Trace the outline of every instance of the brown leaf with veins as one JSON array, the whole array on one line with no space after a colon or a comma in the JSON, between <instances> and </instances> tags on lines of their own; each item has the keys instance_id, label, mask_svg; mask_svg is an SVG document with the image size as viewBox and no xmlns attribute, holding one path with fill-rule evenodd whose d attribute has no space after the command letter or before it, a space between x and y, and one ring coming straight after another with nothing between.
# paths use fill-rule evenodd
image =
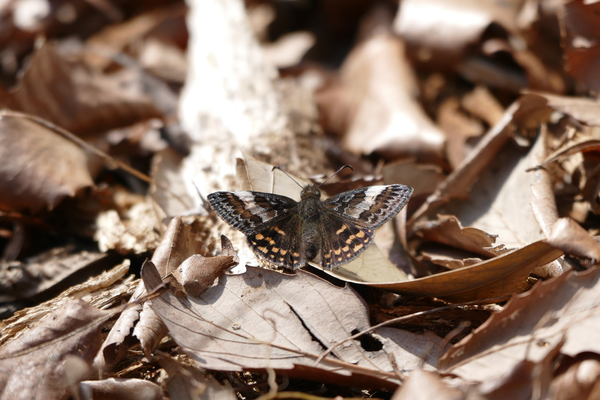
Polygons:
<instances>
[{"instance_id":1,"label":"brown leaf with veins","mask_svg":"<svg viewBox=\"0 0 600 400\"><path fill-rule=\"evenodd\" d=\"M110 315L80 300L72 300L46 317L46 318L14 340L3 345L0 349L0 394L2 398L19 399L52 399L65 398L68 394L65 381L63 361L65 357L72 354L82 358L90 363L101 344L100 331L102 324Z\"/></svg>"},{"instance_id":2,"label":"brown leaf with veins","mask_svg":"<svg viewBox=\"0 0 600 400\"><path fill-rule=\"evenodd\" d=\"M600 299L600 269L596 268L582 273L569 272L545 282L539 284L530 291L513 297L502 311L495 314L472 333L449 350L440 361L440 368L446 371L471 380L484 381L505 373L516 366L519 362L526 359L533 362L541 361L565 335L566 339L561 351L564 355L575 356L583 352L600 352L600 343L597 339L600 328L600 314L598 306Z\"/></svg>"},{"instance_id":3,"label":"brown leaf with veins","mask_svg":"<svg viewBox=\"0 0 600 400\"><path fill-rule=\"evenodd\" d=\"M327 356L318 364L313 364L323 351L349 337L355 330L360 331L370 326L367 311L364 301L349 286L339 288L301 269L296 275L286 275L271 270L249 267L243 275L222 275L218 283L197 297L191 297L183 302L170 291L149 303L168 327L171 336L194 360L199 367L229 371L270 368L298 373L297 367L305 367L312 371L317 370L329 371L340 380L349 373L381 381L395 382L396 377L389 359L391 353L404 369L412 369L422 364L429 369L435 360L439 338L432 334L418 335L392 328L378 328L371 336L382 345L380 350L366 351L357 340L344 343L333 350L334 356ZM149 290L161 284L161 278L149 263L141 274Z\"/></svg>"},{"instance_id":4,"label":"brown leaf with veins","mask_svg":"<svg viewBox=\"0 0 600 400\"><path fill-rule=\"evenodd\" d=\"M111 75L104 75L91 69L78 57L70 58L61 54L55 45L46 43L34 53L29 66L16 90L9 92L0 87L0 106L42 117L69 131L79 134L92 134L119 127L128 126L143 119L158 118L163 116L136 83L130 71L125 71Z\"/></svg>"},{"instance_id":5,"label":"brown leaf with veins","mask_svg":"<svg viewBox=\"0 0 600 400\"><path fill-rule=\"evenodd\" d=\"M60 135L32 121L22 118L0 114L0 158L2 162L0 166L0 209L9 210L29 210L36 212L43 208L53 209L65 197L72 197L87 187L93 186L93 180L89 169L91 157L78 146Z\"/></svg>"}]
</instances>

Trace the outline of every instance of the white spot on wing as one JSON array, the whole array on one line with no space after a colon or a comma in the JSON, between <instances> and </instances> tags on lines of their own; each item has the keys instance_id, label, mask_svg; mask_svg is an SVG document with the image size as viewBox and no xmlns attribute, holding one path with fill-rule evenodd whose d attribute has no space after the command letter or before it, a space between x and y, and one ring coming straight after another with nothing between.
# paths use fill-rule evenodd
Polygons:
<instances>
[{"instance_id":1,"label":"white spot on wing","mask_svg":"<svg viewBox=\"0 0 600 400\"><path fill-rule=\"evenodd\" d=\"M277 212L274 212L274 214L270 219L267 212L275 210L271 209L267 209L256 204L255 197L251 192L247 191L234 192L238 197L244 204L245 209L249 211L250 213L259 217L265 222L274 217L277 216Z\"/></svg>"},{"instance_id":2,"label":"white spot on wing","mask_svg":"<svg viewBox=\"0 0 600 400\"><path fill-rule=\"evenodd\" d=\"M387 187L383 186L370 186L364 193L365 197L363 201L351 207L348 207L344 212L345 214L350 216L354 218L359 218L360 214L365 211L369 209L373 205L375 197L379 195Z\"/></svg>"}]
</instances>

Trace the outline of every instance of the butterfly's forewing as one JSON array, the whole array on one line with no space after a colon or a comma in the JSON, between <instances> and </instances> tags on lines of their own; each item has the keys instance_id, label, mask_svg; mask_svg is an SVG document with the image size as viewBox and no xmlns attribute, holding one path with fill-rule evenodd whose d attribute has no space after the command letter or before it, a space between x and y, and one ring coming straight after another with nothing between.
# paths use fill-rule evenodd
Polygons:
<instances>
[{"instance_id":1,"label":"butterfly's forewing","mask_svg":"<svg viewBox=\"0 0 600 400\"><path fill-rule=\"evenodd\" d=\"M372 186L344 192L329 198L321 203L322 209L334 216L338 215L344 218L347 218L359 225L371 229L376 229L399 212L408 201L412 193L413 189L405 185L397 184L396 185L380 186Z\"/></svg>"},{"instance_id":2,"label":"butterfly's forewing","mask_svg":"<svg viewBox=\"0 0 600 400\"><path fill-rule=\"evenodd\" d=\"M339 265L349 262L358 256L368 247L372 240L374 235L374 229L359 226L349 219L329 213L321 213L320 220L324 230L321 240L321 264L324 269L331 269Z\"/></svg>"},{"instance_id":3,"label":"butterfly's forewing","mask_svg":"<svg viewBox=\"0 0 600 400\"><path fill-rule=\"evenodd\" d=\"M237 192L216 192L208 195L208 199L212 207L221 218L233 227L248 235L256 233L290 216L290 211L296 208L297 202L289 198L284 196L266 193L245 191L239 191Z\"/></svg>"},{"instance_id":4,"label":"butterfly's forewing","mask_svg":"<svg viewBox=\"0 0 600 400\"><path fill-rule=\"evenodd\" d=\"M301 261L301 246L299 234L301 227L301 222L298 214L291 214L289 217L282 220L277 223L258 232L248 235L247 238L249 244L257 254L275 264L289 268L296 269L303 266L304 261Z\"/></svg>"}]
</instances>

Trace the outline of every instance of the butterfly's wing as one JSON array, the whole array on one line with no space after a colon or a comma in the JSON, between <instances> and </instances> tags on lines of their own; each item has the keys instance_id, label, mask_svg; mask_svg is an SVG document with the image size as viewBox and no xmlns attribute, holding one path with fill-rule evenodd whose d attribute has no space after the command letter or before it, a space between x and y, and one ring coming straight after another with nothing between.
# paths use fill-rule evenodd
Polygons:
<instances>
[{"instance_id":1,"label":"butterfly's wing","mask_svg":"<svg viewBox=\"0 0 600 400\"><path fill-rule=\"evenodd\" d=\"M305 260L301 260L301 242L300 238L301 222L300 217L297 213L293 213L289 217L284 219L273 225L264 228L257 232L247 236L248 243L255 252L266 259L275 264L289 268L296 269L303 266Z\"/></svg>"},{"instance_id":2,"label":"butterfly's wing","mask_svg":"<svg viewBox=\"0 0 600 400\"><path fill-rule=\"evenodd\" d=\"M321 222L325 232L322 238L321 251L321 265L325 268L330 269L338 265L344 264L359 256L372 242L375 230L399 212L408 201L413 189L407 186L398 184L385 186L374 186L348 191L329 198L321 203Z\"/></svg>"},{"instance_id":3,"label":"butterfly's wing","mask_svg":"<svg viewBox=\"0 0 600 400\"><path fill-rule=\"evenodd\" d=\"M297 206L297 202L287 197L279 195L267 193L246 191L238 191L236 192L215 192L208 195L208 199L214 211L226 222L246 235L254 234L267 227L271 226L281 220L290 217L291 213Z\"/></svg>"},{"instance_id":4,"label":"butterfly's wing","mask_svg":"<svg viewBox=\"0 0 600 400\"><path fill-rule=\"evenodd\" d=\"M244 191L237 192L216 192L209 195L208 199L215 212L226 222L246 235L248 243L255 253L278 265L295 269L300 267L300 237L301 221L297 211L297 202L287 197L268 193Z\"/></svg>"},{"instance_id":5,"label":"butterfly's wing","mask_svg":"<svg viewBox=\"0 0 600 400\"><path fill-rule=\"evenodd\" d=\"M339 265L349 262L360 255L370 244L374 236L374 229L363 227L358 225L348 218L343 217L330 213L321 213L320 219L324 232L321 239L321 266L326 269L331 269Z\"/></svg>"},{"instance_id":6,"label":"butterfly's wing","mask_svg":"<svg viewBox=\"0 0 600 400\"><path fill-rule=\"evenodd\" d=\"M354 222L360 226L371 229L376 229L398 213L408 201L413 191L413 189L405 185L395 184L396 185L378 186L373 186L347 191L331 197L322 202L322 209L331 214L336 215Z\"/></svg>"}]
</instances>

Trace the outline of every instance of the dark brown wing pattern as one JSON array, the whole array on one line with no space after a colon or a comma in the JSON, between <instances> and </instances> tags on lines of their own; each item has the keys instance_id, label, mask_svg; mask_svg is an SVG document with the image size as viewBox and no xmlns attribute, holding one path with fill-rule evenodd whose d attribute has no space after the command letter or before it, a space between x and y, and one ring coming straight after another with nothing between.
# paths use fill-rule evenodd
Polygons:
<instances>
[{"instance_id":1,"label":"dark brown wing pattern","mask_svg":"<svg viewBox=\"0 0 600 400\"><path fill-rule=\"evenodd\" d=\"M279 195L259 192L241 191L236 192L216 192L208 195L208 199L214 211L225 221L233 227L248 235L258 232L290 216L290 212L296 208L297 202L287 197Z\"/></svg>"},{"instance_id":2,"label":"dark brown wing pattern","mask_svg":"<svg viewBox=\"0 0 600 400\"><path fill-rule=\"evenodd\" d=\"M396 185L378 186L372 186L344 192L329 198L322 202L322 209L327 211L332 214L347 218L361 226L376 229L398 213L408 201L413 191L413 189L405 185L397 184Z\"/></svg>"},{"instance_id":3,"label":"dark brown wing pattern","mask_svg":"<svg viewBox=\"0 0 600 400\"><path fill-rule=\"evenodd\" d=\"M301 256L301 246L299 233L301 226L300 217L296 214L290 215L290 217L280 221L276 224L266 228L258 232L247 236L247 241L254 252L273 263L288 268L296 269L302 267L304 263Z\"/></svg>"},{"instance_id":4,"label":"dark brown wing pattern","mask_svg":"<svg viewBox=\"0 0 600 400\"><path fill-rule=\"evenodd\" d=\"M339 265L344 264L352 260L358 256L370 245L374 235L374 229L359 226L349 219L343 218L327 213L323 213L320 218L324 228L324 234L322 235L321 252L321 266L326 269L331 269Z\"/></svg>"}]
</instances>

